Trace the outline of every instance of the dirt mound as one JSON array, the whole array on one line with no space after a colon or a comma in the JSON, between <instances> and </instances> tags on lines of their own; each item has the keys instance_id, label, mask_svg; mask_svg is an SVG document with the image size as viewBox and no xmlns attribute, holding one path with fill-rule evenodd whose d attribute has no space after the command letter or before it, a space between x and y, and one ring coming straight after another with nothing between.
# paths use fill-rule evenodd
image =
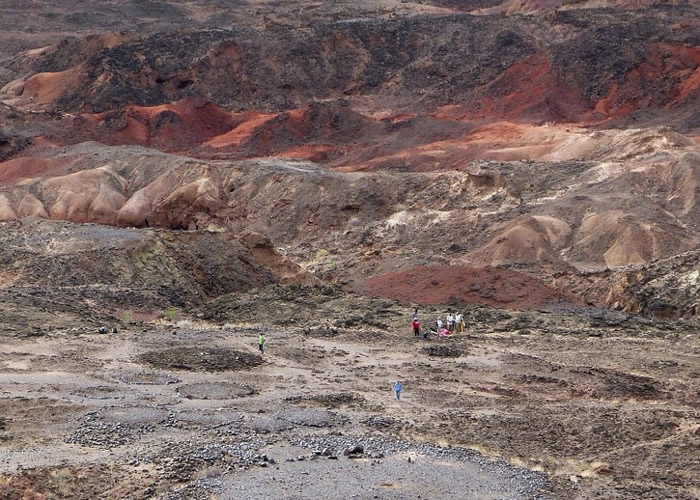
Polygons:
<instances>
[{"instance_id":1,"label":"dirt mound","mask_svg":"<svg viewBox=\"0 0 700 500\"><path fill-rule=\"evenodd\" d=\"M642 264L668 254L668 247L683 251L687 249L686 244L674 227L664 228L660 225L652 225L630 213L618 211L600 213L591 214L583 219L576 236L576 242L571 249L570 258L573 262L595 262L593 255L602 256L607 267L616 267L633 264Z\"/></svg>"},{"instance_id":2,"label":"dirt mound","mask_svg":"<svg viewBox=\"0 0 700 500\"><path fill-rule=\"evenodd\" d=\"M293 156L299 156L299 146L325 151L324 160L336 157L343 146L358 142L367 143L369 138L381 133L386 133L378 122L369 118L342 105L331 103L314 103L306 107L275 114L266 114L258 113L252 114L251 118L224 134L213 138L203 144L202 155L207 156L215 153L220 156L223 152L241 151L250 156L265 156L275 154L286 155L289 150Z\"/></svg>"},{"instance_id":3,"label":"dirt mound","mask_svg":"<svg viewBox=\"0 0 700 500\"><path fill-rule=\"evenodd\" d=\"M592 396L603 399L659 400L668 399L669 395L663 390L663 386L653 378L625 373L620 373L610 369L604 376L606 380L604 386L595 390Z\"/></svg>"},{"instance_id":4,"label":"dirt mound","mask_svg":"<svg viewBox=\"0 0 700 500\"><path fill-rule=\"evenodd\" d=\"M462 349L454 346L446 345L433 345L422 348L422 350L427 356L434 357L441 357L454 358L459 357L465 354L465 351Z\"/></svg>"},{"instance_id":5,"label":"dirt mound","mask_svg":"<svg viewBox=\"0 0 700 500\"><path fill-rule=\"evenodd\" d=\"M484 265L497 266L518 263L536 263L559 267L561 262L560 251L568 244L572 230L566 222L553 217L537 216L522 216L513 221L497 226L494 230L495 236L468 257L469 261Z\"/></svg>"},{"instance_id":6,"label":"dirt mound","mask_svg":"<svg viewBox=\"0 0 700 500\"><path fill-rule=\"evenodd\" d=\"M180 396L189 399L208 399L215 400L234 399L254 394L256 391L249 386L235 383L204 382L195 384L188 384L178 387L177 391Z\"/></svg>"},{"instance_id":7,"label":"dirt mound","mask_svg":"<svg viewBox=\"0 0 700 500\"><path fill-rule=\"evenodd\" d=\"M143 354L138 358L142 361L158 368L193 371L213 371L211 372L246 370L262 364L262 358L254 354L229 349L210 347L205 348L191 347L179 347L174 349L150 351Z\"/></svg>"},{"instance_id":8,"label":"dirt mound","mask_svg":"<svg viewBox=\"0 0 700 500\"><path fill-rule=\"evenodd\" d=\"M360 289L371 295L389 297L406 303L427 304L444 304L449 303L480 304L504 307L512 309L536 309L563 302L577 303L577 299L552 288L529 275L508 270L488 267L444 266L415 267L409 270L375 276L365 280Z\"/></svg>"},{"instance_id":9,"label":"dirt mound","mask_svg":"<svg viewBox=\"0 0 700 500\"><path fill-rule=\"evenodd\" d=\"M150 107L131 106L127 108L93 115L85 115L73 124L76 129L87 128L96 123L95 138L107 144L137 144L156 148L162 151L187 151L213 137L227 132L238 125L245 118L226 111L205 99L197 98L187 98L170 104Z\"/></svg>"},{"instance_id":10,"label":"dirt mound","mask_svg":"<svg viewBox=\"0 0 700 500\"><path fill-rule=\"evenodd\" d=\"M75 225L50 221L25 220L4 225L2 235L0 287L12 293L14 302L31 299L39 302L46 300L55 305L75 309L95 310L89 304L96 300L119 318L125 311L156 310L202 302L208 298L238 290L245 290L281 279L295 281L288 273L294 270L312 281L306 273L270 248L251 249L229 233L140 231L133 229L121 229L92 225Z\"/></svg>"},{"instance_id":11,"label":"dirt mound","mask_svg":"<svg viewBox=\"0 0 700 500\"><path fill-rule=\"evenodd\" d=\"M337 408L350 405L357 404L364 402L365 398L358 394L341 392L343 393L333 393L317 395L294 396L292 397L286 398L286 401L303 406L317 406L327 408Z\"/></svg>"}]
</instances>

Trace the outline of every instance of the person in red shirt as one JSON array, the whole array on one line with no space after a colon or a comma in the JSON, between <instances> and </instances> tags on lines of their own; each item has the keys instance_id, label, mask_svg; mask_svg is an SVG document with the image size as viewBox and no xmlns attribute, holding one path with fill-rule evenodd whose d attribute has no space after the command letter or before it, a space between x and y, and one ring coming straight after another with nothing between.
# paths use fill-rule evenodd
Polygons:
<instances>
[{"instance_id":1,"label":"person in red shirt","mask_svg":"<svg viewBox=\"0 0 700 500\"><path fill-rule=\"evenodd\" d=\"M419 335L420 337L420 323L418 319L419 318L414 318L412 322L413 332L414 330L414 336L418 337Z\"/></svg>"}]
</instances>

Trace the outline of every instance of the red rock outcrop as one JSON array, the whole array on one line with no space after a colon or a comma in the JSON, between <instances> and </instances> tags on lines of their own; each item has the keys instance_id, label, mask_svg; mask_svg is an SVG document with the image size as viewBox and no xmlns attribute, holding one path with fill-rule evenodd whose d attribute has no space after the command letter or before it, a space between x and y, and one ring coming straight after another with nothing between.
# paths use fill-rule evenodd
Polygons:
<instances>
[{"instance_id":1,"label":"red rock outcrop","mask_svg":"<svg viewBox=\"0 0 700 500\"><path fill-rule=\"evenodd\" d=\"M379 275L368 279L357 288L361 291L373 295L389 297L408 303L419 304L435 304L456 303L480 304L515 309L543 309L562 302L578 304L578 299L547 286L529 275L508 270L486 267L444 266L426 266L412 268L404 271Z\"/></svg>"}]
</instances>

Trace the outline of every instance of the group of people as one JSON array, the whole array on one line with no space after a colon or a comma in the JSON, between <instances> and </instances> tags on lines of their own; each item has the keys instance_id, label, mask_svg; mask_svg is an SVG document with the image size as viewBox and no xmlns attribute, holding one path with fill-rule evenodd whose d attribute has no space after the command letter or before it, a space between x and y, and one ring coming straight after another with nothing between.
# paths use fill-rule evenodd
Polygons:
<instances>
[{"instance_id":1,"label":"group of people","mask_svg":"<svg viewBox=\"0 0 700 500\"><path fill-rule=\"evenodd\" d=\"M426 329L421 335L421 325L418 316L418 309L416 308L413 313L412 328L416 337L422 336L427 339L431 333L437 335L441 338L445 338L449 335L456 333L464 333L466 329L466 325L462 314L458 312L453 314L450 310L444 323L442 318L438 317L433 327Z\"/></svg>"}]
</instances>

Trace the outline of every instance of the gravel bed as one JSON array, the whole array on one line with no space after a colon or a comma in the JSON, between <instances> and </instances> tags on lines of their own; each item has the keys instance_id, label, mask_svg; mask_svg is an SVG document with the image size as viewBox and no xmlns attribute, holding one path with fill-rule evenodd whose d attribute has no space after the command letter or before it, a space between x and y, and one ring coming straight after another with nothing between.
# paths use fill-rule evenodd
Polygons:
<instances>
[{"instance_id":1,"label":"gravel bed","mask_svg":"<svg viewBox=\"0 0 700 500\"><path fill-rule=\"evenodd\" d=\"M341 414L335 411L319 409L305 408L289 408L272 415L260 417L253 419L248 423L248 427L258 432L265 433L286 431L298 427L309 427L318 428L331 427L345 423L349 420L347 416Z\"/></svg>"},{"instance_id":2,"label":"gravel bed","mask_svg":"<svg viewBox=\"0 0 700 500\"><path fill-rule=\"evenodd\" d=\"M148 351L139 357L142 362L150 364L158 368L194 371L212 371L245 370L261 365L263 360L258 355L231 349L212 347L181 346L172 349Z\"/></svg>"},{"instance_id":3,"label":"gravel bed","mask_svg":"<svg viewBox=\"0 0 700 500\"><path fill-rule=\"evenodd\" d=\"M179 383L181 381L179 378L169 374L164 373L146 372L141 372L139 373L125 374L119 377L119 380L124 383L131 385L167 385Z\"/></svg>"},{"instance_id":4,"label":"gravel bed","mask_svg":"<svg viewBox=\"0 0 700 500\"><path fill-rule=\"evenodd\" d=\"M365 402L365 398L358 394L352 393L342 392L340 393L334 393L315 395L299 395L286 398L285 401L296 404L313 403L329 407L338 407L355 403Z\"/></svg>"},{"instance_id":5,"label":"gravel bed","mask_svg":"<svg viewBox=\"0 0 700 500\"><path fill-rule=\"evenodd\" d=\"M155 430L156 426L150 423L138 424L134 424L127 422L105 422L97 412L92 412L81 418L81 425L76 431L64 440L68 443L74 443L86 446L104 448L110 448L124 445L132 441L135 437Z\"/></svg>"},{"instance_id":6,"label":"gravel bed","mask_svg":"<svg viewBox=\"0 0 700 500\"><path fill-rule=\"evenodd\" d=\"M182 397L189 399L216 400L234 399L255 394L255 390L250 386L243 384L219 382L205 382L183 385L177 388L178 394Z\"/></svg>"},{"instance_id":7,"label":"gravel bed","mask_svg":"<svg viewBox=\"0 0 700 500\"><path fill-rule=\"evenodd\" d=\"M186 482L191 480L195 472L206 466L217 466L225 473L235 470L245 469L256 466L265 467L275 464L275 460L260 452L260 449L268 445L268 441L258 438L253 432L237 436L234 440L227 440L226 436L215 442L203 443L192 440L188 440L174 443L169 443L155 454L134 460L129 465L137 465L145 463L151 463L155 464L161 478L181 482Z\"/></svg>"},{"instance_id":8,"label":"gravel bed","mask_svg":"<svg viewBox=\"0 0 700 500\"><path fill-rule=\"evenodd\" d=\"M431 458L443 461L461 462L479 465L480 470L493 474L503 479L507 485L517 486L519 498L531 498L545 483L545 475L540 473L512 466L503 461L497 461L489 460L473 450L462 448L447 448L427 443L416 443L372 437L330 436L310 436L291 440L291 444L312 450L315 455L326 456L327 458L336 457L379 459L399 453L407 453Z\"/></svg>"}]
</instances>

